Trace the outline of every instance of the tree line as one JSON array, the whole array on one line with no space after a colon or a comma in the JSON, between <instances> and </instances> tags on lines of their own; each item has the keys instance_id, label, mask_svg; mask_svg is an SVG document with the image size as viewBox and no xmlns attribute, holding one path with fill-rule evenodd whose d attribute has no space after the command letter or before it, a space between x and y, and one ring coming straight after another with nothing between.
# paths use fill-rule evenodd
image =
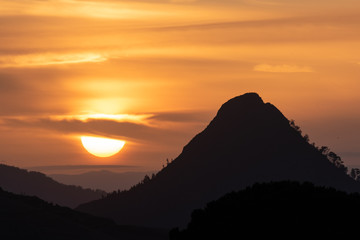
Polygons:
<instances>
[{"instance_id":1,"label":"tree line","mask_svg":"<svg viewBox=\"0 0 360 240\"><path fill-rule=\"evenodd\" d=\"M289 123L291 127L297 131L299 135L303 137L303 139L311 145L320 153L326 158L335 166L342 171L347 174L355 180L360 182L360 169L356 168L351 169L350 172L344 163L340 156L337 155L337 154L330 150L330 148L326 146L316 146L315 142L311 143L310 144L310 139L308 134L303 134L301 128L297 125L296 125L294 120L290 120Z\"/></svg>"}]
</instances>

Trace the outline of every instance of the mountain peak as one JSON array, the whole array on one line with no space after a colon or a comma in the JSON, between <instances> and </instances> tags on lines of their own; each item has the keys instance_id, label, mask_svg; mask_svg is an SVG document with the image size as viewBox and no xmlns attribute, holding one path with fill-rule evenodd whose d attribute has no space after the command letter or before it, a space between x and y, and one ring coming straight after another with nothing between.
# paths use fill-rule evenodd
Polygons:
<instances>
[{"instance_id":1,"label":"mountain peak","mask_svg":"<svg viewBox=\"0 0 360 240\"><path fill-rule=\"evenodd\" d=\"M264 108L265 104L261 98L257 93L247 93L233 98L228 101L222 105L218 112L217 117L218 118L224 119L225 118L229 120L232 119L232 120L236 119L242 115L242 116L246 115L250 113L256 112Z\"/></svg>"},{"instance_id":2,"label":"mountain peak","mask_svg":"<svg viewBox=\"0 0 360 240\"><path fill-rule=\"evenodd\" d=\"M257 93L253 92L248 92L250 93L246 93L233 98L227 101L224 105L228 104L232 102L238 102L236 103L244 102L249 103L247 104L258 103L263 103L263 101L261 97Z\"/></svg>"},{"instance_id":3,"label":"mountain peak","mask_svg":"<svg viewBox=\"0 0 360 240\"><path fill-rule=\"evenodd\" d=\"M127 192L112 195L104 199L81 205L78 209L86 212L114 218L119 224L127 224L162 227L167 226L185 226L192 209L203 206L207 202L214 200L229 192L242 189L257 182L264 182L290 180L303 182L308 181L321 186L330 186L341 190L352 191L359 191L360 184L351 179L340 169L336 167L317 149L311 145L289 124L289 120L272 104L264 102L257 93L248 93L231 99L222 105L216 116L206 128L192 139L184 148L179 156L150 180Z\"/></svg>"},{"instance_id":4,"label":"mountain peak","mask_svg":"<svg viewBox=\"0 0 360 240\"><path fill-rule=\"evenodd\" d=\"M223 132L237 134L240 136L246 131L253 129L252 133L262 131L273 131L275 126L282 128L290 125L288 121L285 117L276 107L269 103L265 103L257 93L250 92L233 98L223 104L210 124L207 129L211 131Z\"/></svg>"},{"instance_id":5,"label":"mountain peak","mask_svg":"<svg viewBox=\"0 0 360 240\"><path fill-rule=\"evenodd\" d=\"M260 96L256 93L247 93L233 98L223 104L219 111L219 114L231 112L240 112L252 110L259 107L259 106L264 105L264 103Z\"/></svg>"}]
</instances>

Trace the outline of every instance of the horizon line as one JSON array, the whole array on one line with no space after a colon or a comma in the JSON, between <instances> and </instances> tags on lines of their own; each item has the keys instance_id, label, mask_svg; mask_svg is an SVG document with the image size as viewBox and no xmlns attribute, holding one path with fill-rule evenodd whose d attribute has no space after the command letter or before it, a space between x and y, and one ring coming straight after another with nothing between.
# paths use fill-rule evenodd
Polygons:
<instances>
[{"instance_id":1,"label":"horizon line","mask_svg":"<svg viewBox=\"0 0 360 240\"><path fill-rule=\"evenodd\" d=\"M139 168L139 166L129 165L94 165L88 164L90 165L86 165L82 164L84 165L50 165L38 166L34 166L24 167L25 169L32 170L73 170L90 169L109 168Z\"/></svg>"}]
</instances>

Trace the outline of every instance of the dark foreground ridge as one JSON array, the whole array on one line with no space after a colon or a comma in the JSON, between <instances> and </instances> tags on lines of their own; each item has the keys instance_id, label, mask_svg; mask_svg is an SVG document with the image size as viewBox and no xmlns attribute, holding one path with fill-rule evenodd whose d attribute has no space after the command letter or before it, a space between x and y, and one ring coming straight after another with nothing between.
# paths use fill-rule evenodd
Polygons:
<instances>
[{"instance_id":1,"label":"dark foreground ridge","mask_svg":"<svg viewBox=\"0 0 360 240\"><path fill-rule=\"evenodd\" d=\"M242 191L230 193L216 201L210 202L205 208L193 211L190 222L185 230L173 229L170 233L170 240L209 239L240 239L245 236L251 236L251 239L280 239L328 239L347 239L357 235L357 230L360 222L357 217L360 213L360 194L348 194L331 188L315 187L312 183L284 182L273 183L257 184Z\"/></svg>"},{"instance_id":2,"label":"dark foreground ridge","mask_svg":"<svg viewBox=\"0 0 360 240\"><path fill-rule=\"evenodd\" d=\"M145 178L143 182L130 190L111 194L106 198L80 205L77 209L81 211L114 219L117 223L144 226L167 227L185 227L190 220L190 216L193 209L202 208L207 202L215 200L227 193L243 189L257 182L292 180L301 182L306 181L311 182L319 186L327 186L350 192L360 192L360 183L355 181L346 174L344 169L331 162L321 151L309 143L279 110L270 103L266 103L255 93L249 93L231 99L222 106L215 117L204 131L195 136L184 148L181 154L172 162L152 178ZM335 155L334 162L339 163Z\"/></svg>"},{"instance_id":3,"label":"dark foreground ridge","mask_svg":"<svg viewBox=\"0 0 360 240\"><path fill-rule=\"evenodd\" d=\"M70 240L77 240L81 239L92 240L101 240L130 239L136 240L149 239L167 239L167 232L157 230L142 228L122 226L118 226L111 220L101 218L78 212L66 207L61 207L57 205L50 204L36 197L24 196L18 195L4 191L0 187L0 219L1 239L10 239L15 240L19 239Z\"/></svg>"}]
</instances>

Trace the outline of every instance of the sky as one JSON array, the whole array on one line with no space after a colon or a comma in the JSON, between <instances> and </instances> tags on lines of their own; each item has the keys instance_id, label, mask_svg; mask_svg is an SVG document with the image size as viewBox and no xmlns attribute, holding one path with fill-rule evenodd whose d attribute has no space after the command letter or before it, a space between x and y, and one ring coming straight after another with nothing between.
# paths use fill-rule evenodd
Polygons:
<instances>
[{"instance_id":1,"label":"sky","mask_svg":"<svg viewBox=\"0 0 360 240\"><path fill-rule=\"evenodd\" d=\"M288 119L293 119L317 146L327 146L342 157L346 165L360 165L360 24L360 2L356 0L221 0L128 0L0 0L0 162L24 168L57 169L50 166L57 166L62 172L90 165L110 165L117 169L129 168L147 170L161 169L167 158L172 159L179 155L183 147L191 138L204 129L222 104L231 98L249 92L257 92L265 102L272 102ZM127 141L122 150L112 157L100 158L90 154L82 147L81 136L97 136Z\"/></svg>"}]
</instances>

